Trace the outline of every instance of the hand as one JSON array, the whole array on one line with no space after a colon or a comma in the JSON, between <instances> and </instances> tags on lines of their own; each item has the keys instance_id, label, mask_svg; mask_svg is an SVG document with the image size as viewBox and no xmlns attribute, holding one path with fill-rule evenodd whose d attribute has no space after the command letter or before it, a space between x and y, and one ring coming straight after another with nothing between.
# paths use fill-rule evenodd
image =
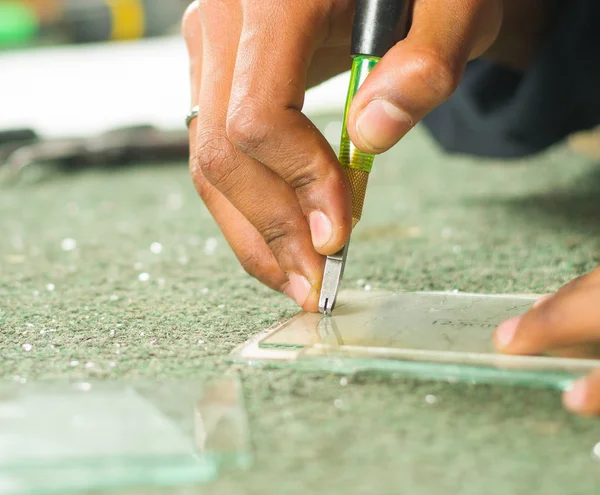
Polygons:
<instances>
[{"instance_id":1,"label":"hand","mask_svg":"<svg viewBox=\"0 0 600 495\"><path fill-rule=\"evenodd\" d=\"M183 29L190 57L193 105L200 105L200 116L191 124L191 172L198 191L245 269L268 286L288 294L307 311L316 311L324 263L323 256L338 251L348 239L351 228L351 208L347 181L328 142L301 112L305 89L350 68L349 49L354 2L350 0L305 0L301 2L262 0L201 0L192 4L185 15ZM411 5L411 28L406 39L397 44L380 62L356 97L349 115L349 132L356 146L376 154L392 146L429 111L447 99L458 85L467 61L484 53L495 40L502 23L502 0L414 0ZM540 0L504 0L511 5L540 4ZM537 22L517 24L526 31ZM506 57L506 51L494 50Z\"/></svg>"},{"instance_id":2,"label":"hand","mask_svg":"<svg viewBox=\"0 0 600 495\"><path fill-rule=\"evenodd\" d=\"M569 357L599 357L598 348L600 341L600 268L588 274L571 281L554 294L547 295L539 299L525 315L514 317L504 322L496 329L494 340L496 347L503 352L513 354L537 354L550 351ZM565 407L574 412L584 415L600 415L600 369L579 380L562 396Z\"/></svg>"}]
</instances>

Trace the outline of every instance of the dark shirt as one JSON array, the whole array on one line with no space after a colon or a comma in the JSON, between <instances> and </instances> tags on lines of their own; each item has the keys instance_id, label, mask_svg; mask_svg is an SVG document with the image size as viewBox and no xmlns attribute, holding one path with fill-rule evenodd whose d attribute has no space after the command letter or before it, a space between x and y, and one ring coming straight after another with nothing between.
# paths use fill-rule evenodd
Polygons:
<instances>
[{"instance_id":1,"label":"dark shirt","mask_svg":"<svg viewBox=\"0 0 600 495\"><path fill-rule=\"evenodd\" d=\"M532 66L523 74L483 60L476 60L469 63L460 86L453 96L424 119L424 123L434 137L447 151L494 157L516 157L536 153L562 140L571 133L600 125L600 0L566 0L547 40Z\"/></svg>"}]
</instances>

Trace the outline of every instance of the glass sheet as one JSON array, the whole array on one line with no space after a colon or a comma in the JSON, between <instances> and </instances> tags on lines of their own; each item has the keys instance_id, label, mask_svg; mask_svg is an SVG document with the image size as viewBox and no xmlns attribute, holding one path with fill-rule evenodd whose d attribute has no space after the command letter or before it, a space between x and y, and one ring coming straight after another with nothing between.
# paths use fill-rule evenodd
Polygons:
<instances>
[{"instance_id":1,"label":"glass sheet","mask_svg":"<svg viewBox=\"0 0 600 495\"><path fill-rule=\"evenodd\" d=\"M397 372L420 378L483 383L506 383L550 387L564 389L577 377L600 365L599 359L580 359L550 356L508 356L495 353L491 335L498 324L509 317L525 312L535 299L534 297L448 293L422 293L371 291L342 291L333 317L325 317L319 314L300 313L290 320L254 339L236 353L236 360L250 362L276 362L280 364L293 362L295 366L345 373L363 371Z\"/></svg>"},{"instance_id":2,"label":"glass sheet","mask_svg":"<svg viewBox=\"0 0 600 495\"><path fill-rule=\"evenodd\" d=\"M204 482L215 478L223 461L246 467L250 461L249 437L239 381L234 374L222 379L208 383L197 382L145 383L84 383L68 384L46 383L11 384L0 387L0 493L9 495L62 493L138 485L145 486Z\"/></svg>"}]
</instances>

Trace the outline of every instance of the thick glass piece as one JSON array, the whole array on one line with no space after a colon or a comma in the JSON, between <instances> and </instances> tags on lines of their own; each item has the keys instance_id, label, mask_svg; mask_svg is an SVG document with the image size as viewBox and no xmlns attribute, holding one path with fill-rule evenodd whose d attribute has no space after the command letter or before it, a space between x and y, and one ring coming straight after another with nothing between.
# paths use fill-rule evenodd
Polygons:
<instances>
[{"instance_id":1,"label":"thick glass piece","mask_svg":"<svg viewBox=\"0 0 600 495\"><path fill-rule=\"evenodd\" d=\"M491 383L504 382L564 389L577 377L600 365L600 360L549 356L509 356L496 353L492 343L492 331L503 320L526 311L535 299L531 297L450 293L392 293L380 291L342 291L332 318L317 314L302 313L276 328L239 352L238 356L258 360L294 361L295 365L344 373L362 371L398 372L425 379L454 380Z\"/></svg>"},{"instance_id":2,"label":"thick glass piece","mask_svg":"<svg viewBox=\"0 0 600 495\"><path fill-rule=\"evenodd\" d=\"M61 493L123 487L135 485L149 486L204 482L215 478L223 461L246 466L249 461L250 451L248 431L239 381L234 374L216 382L206 383L197 382L145 383L10 384L0 387L0 493L9 495Z\"/></svg>"},{"instance_id":3,"label":"thick glass piece","mask_svg":"<svg viewBox=\"0 0 600 495\"><path fill-rule=\"evenodd\" d=\"M414 293L404 292L392 293L380 291L343 291L333 317L324 317L320 314L302 313L261 341L261 346L303 347L316 344L407 349L405 348L433 351L494 352L491 336L494 328L505 319L523 312L529 307L534 299L522 297L491 296L444 293Z\"/></svg>"}]
</instances>

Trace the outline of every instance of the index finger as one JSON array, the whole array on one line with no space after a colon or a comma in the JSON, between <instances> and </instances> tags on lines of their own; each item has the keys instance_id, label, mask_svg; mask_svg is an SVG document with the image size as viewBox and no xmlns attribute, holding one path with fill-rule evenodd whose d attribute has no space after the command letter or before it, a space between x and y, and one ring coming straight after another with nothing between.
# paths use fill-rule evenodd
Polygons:
<instances>
[{"instance_id":1,"label":"index finger","mask_svg":"<svg viewBox=\"0 0 600 495\"><path fill-rule=\"evenodd\" d=\"M293 187L304 215L309 221L313 245L317 252L324 255L336 253L346 242L351 230L351 209L348 183L333 150L325 138L301 111L306 87L306 74L321 31L325 34L328 11L318 2L294 3L294 7L274 2L268 12L252 6L252 0L248 0L244 9L244 21L239 45L227 118L227 135L239 150L265 165Z\"/></svg>"},{"instance_id":2,"label":"index finger","mask_svg":"<svg viewBox=\"0 0 600 495\"><path fill-rule=\"evenodd\" d=\"M514 354L536 354L563 347L579 344L600 342L600 285L592 284L576 284L569 290L561 290L542 304L536 305L524 315L512 318L499 325L494 335L494 342L497 348L503 352Z\"/></svg>"}]
</instances>

